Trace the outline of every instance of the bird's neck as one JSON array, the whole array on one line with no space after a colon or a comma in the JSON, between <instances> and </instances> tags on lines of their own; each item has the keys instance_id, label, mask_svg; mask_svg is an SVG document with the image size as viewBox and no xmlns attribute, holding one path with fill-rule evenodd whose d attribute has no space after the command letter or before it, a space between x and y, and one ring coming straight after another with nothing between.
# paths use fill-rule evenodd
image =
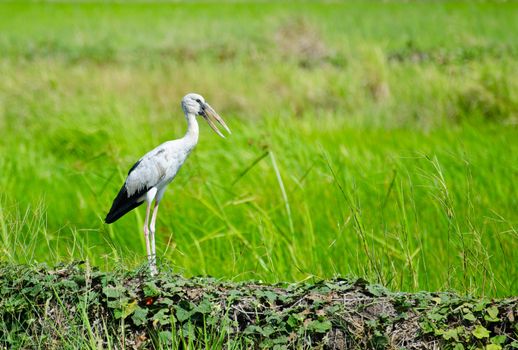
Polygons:
<instances>
[{"instance_id":1,"label":"bird's neck","mask_svg":"<svg viewBox=\"0 0 518 350\"><path fill-rule=\"evenodd\" d=\"M189 114L186 115L186 117L188 125L187 131L184 137L184 139L190 143L194 146L197 142L198 141L199 129L198 123L194 114Z\"/></svg>"}]
</instances>

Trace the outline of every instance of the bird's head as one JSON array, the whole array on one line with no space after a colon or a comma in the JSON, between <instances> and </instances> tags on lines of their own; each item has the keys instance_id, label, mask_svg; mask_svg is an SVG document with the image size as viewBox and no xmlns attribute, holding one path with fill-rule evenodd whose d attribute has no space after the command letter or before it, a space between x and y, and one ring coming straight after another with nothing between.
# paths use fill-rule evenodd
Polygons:
<instances>
[{"instance_id":1,"label":"bird's head","mask_svg":"<svg viewBox=\"0 0 518 350\"><path fill-rule=\"evenodd\" d=\"M225 137L219 130L214 122L217 121L230 135L231 131L230 130L223 120L208 103L206 103L204 98L200 95L195 93L189 93L183 97L182 102L182 109L186 115L201 115L207 122L214 131L220 136L224 138Z\"/></svg>"}]
</instances>

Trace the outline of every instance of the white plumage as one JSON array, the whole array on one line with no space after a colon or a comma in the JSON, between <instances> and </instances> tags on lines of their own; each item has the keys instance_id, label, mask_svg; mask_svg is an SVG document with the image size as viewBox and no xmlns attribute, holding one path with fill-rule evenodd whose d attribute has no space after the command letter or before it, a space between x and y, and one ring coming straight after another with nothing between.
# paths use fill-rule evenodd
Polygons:
<instances>
[{"instance_id":1,"label":"white plumage","mask_svg":"<svg viewBox=\"0 0 518 350\"><path fill-rule=\"evenodd\" d=\"M129 173L125 183L126 189L130 196L144 188L156 187L159 193L173 180L182 165L196 144L196 140L183 138L178 140L166 142L149 152L140 159L138 164L133 171Z\"/></svg>"},{"instance_id":2,"label":"white plumage","mask_svg":"<svg viewBox=\"0 0 518 350\"><path fill-rule=\"evenodd\" d=\"M196 117L200 114L218 135L224 137L215 125L214 120L220 124L230 133L229 129L223 120L205 100L200 94L189 93L182 100L182 108L187 120L188 128L185 136L179 139L165 142L144 155L129 171L127 178L114 201L110 210L106 217L105 222L109 224L115 221L131 210L147 201L146 217L144 227L144 233L146 240L146 246L151 273L156 274L155 226L158 207L167 186L175 177L188 156L197 144L199 129ZM149 224L150 208L154 199L155 203L151 221Z\"/></svg>"}]
</instances>

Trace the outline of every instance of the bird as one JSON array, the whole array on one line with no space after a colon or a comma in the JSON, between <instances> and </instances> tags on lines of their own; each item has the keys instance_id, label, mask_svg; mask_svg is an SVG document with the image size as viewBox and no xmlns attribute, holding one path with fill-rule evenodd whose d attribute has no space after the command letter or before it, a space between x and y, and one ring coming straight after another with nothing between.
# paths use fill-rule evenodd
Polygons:
<instances>
[{"instance_id":1,"label":"bird","mask_svg":"<svg viewBox=\"0 0 518 350\"><path fill-rule=\"evenodd\" d=\"M175 140L167 141L158 146L144 155L129 169L126 180L115 198L109 211L104 221L107 225L116 221L124 215L145 202L147 205L143 231L145 238L149 268L152 276L157 273L155 239L155 230L158 208L168 185L175 177L185 161L197 144L199 135L198 116L203 117L214 131L221 137L226 138L214 123L217 122L231 135L230 129L218 114L205 100L202 96L196 93L189 93L181 99L181 106L187 122L187 131L183 137ZM150 210L154 200L152 215Z\"/></svg>"}]
</instances>

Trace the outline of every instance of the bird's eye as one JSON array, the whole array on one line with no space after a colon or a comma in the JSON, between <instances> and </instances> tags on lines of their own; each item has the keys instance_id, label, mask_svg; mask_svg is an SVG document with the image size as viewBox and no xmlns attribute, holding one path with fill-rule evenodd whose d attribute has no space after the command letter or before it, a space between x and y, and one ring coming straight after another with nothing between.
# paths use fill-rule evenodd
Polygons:
<instances>
[{"instance_id":1,"label":"bird's eye","mask_svg":"<svg viewBox=\"0 0 518 350\"><path fill-rule=\"evenodd\" d=\"M197 102L201 104L201 100L200 99L196 99L196 103Z\"/></svg>"}]
</instances>

